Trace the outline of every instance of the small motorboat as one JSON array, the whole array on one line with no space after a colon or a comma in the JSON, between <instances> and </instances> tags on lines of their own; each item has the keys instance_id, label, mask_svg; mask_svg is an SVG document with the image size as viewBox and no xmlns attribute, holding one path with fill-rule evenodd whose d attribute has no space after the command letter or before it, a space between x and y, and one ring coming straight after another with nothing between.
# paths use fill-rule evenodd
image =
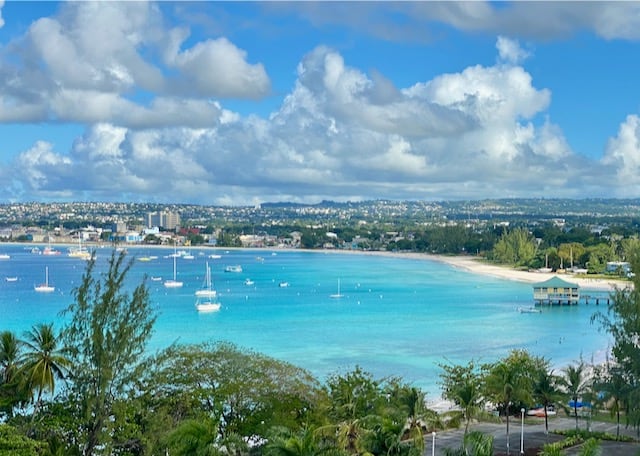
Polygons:
<instances>
[{"instance_id":1,"label":"small motorboat","mask_svg":"<svg viewBox=\"0 0 640 456\"><path fill-rule=\"evenodd\" d=\"M538 308L534 307L519 307L518 310L521 313L542 313L542 310Z\"/></svg>"}]
</instances>

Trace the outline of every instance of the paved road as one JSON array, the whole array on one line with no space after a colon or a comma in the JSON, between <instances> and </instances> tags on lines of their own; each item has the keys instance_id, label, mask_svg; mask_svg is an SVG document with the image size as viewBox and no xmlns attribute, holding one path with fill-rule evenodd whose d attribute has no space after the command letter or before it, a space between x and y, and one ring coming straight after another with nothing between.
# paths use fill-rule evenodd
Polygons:
<instances>
[{"instance_id":1,"label":"paved road","mask_svg":"<svg viewBox=\"0 0 640 456\"><path fill-rule=\"evenodd\" d=\"M544 444L563 440L564 437L553 433L545 434L544 419L537 424L532 424L529 418L522 429L520 420L514 419L510 421L510 454L514 456L520 455L521 435L523 429L522 441L526 455L532 454L533 448L541 448ZM434 455L443 456L445 448L457 448L461 447L464 429L443 431L435 435L435 452L433 446L433 436L427 436L425 451L426 456ZM506 454L506 425L495 423L479 423L471 426L470 430L475 430L494 436L494 448L495 454ZM640 456L640 443L601 442L602 456ZM555 417L549 421L549 430L566 429L575 429L575 420L570 418ZM592 430L606 432L616 435L616 424L593 422L591 426ZM635 437L635 429L625 429L621 425L621 433ZM573 456L579 454L579 448L565 451L567 455ZM583 429L587 424L581 420L578 425Z\"/></svg>"}]
</instances>

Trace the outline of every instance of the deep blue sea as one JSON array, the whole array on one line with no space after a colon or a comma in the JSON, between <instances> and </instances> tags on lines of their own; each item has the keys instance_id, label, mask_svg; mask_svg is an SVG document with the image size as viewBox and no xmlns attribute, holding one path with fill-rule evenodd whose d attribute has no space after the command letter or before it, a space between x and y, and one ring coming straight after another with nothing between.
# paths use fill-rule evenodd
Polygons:
<instances>
[{"instance_id":1,"label":"deep blue sea","mask_svg":"<svg viewBox=\"0 0 640 456\"><path fill-rule=\"evenodd\" d=\"M377 378L390 375L398 376L428 392L431 399L438 397L439 363L449 362L460 363L473 359L483 362L493 361L508 354L511 349L522 348L549 359L553 366L562 366L579 359L603 361L609 338L590 323L590 316L598 309L594 304L546 309L540 314L518 313L517 307L533 305L531 285L473 274L438 262L370 255L268 250L227 250L202 248L189 250L195 259L177 259L177 278L185 283L182 288L166 289L161 282L148 281L153 304L160 313L149 349L156 350L175 342L189 343L224 340L306 368L323 381L330 374L345 372L359 365ZM85 261L67 256L67 247L57 246L64 254L57 256L38 255L21 245L0 245L0 253L10 254L10 259L0 260L0 330L14 330L20 335L38 322L54 322L58 328L63 325L59 313L72 301L72 291L78 284L85 267ZM173 249L129 248L128 253L137 257L158 256L150 261L136 261L129 276L129 285L133 288L146 275L169 279L173 274ZM203 283L207 261L210 265L213 283L223 307L217 313L201 314L196 311L194 293ZM57 288L52 294L35 293L34 286L44 281L47 266L49 271L49 283ZM97 269L103 272L112 248L97 249ZM242 265L243 272L224 272L228 265ZM343 298L335 299L329 296L337 292L338 281ZM5 277L18 277L16 282L6 282ZM244 284L247 277L254 281L253 285ZM220 254L221 258L209 258L210 254ZM280 282L289 282L289 287L281 287Z\"/></svg>"}]
</instances>

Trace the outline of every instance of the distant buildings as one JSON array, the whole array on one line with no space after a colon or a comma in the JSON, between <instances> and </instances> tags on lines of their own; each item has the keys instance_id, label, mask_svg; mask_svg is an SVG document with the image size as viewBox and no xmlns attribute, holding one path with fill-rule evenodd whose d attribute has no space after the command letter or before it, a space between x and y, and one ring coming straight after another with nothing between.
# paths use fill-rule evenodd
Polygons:
<instances>
[{"instance_id":1,"label":"distant buildings","mask_svg":"<svg viewBox=\"0 0 640 456\"><path fill-rule=\"evenodd\" d=\"M616 261L606 262L606 273L617 274L628 276L631 274L631 266L629 262Z\"/></svg>"},{"instance_id":2,"label":"distant buildings","mask_svg":"<svg viewBox=\"0 0 640 456\"><path fill-rule=\"evenodd\" d=\"M166 211L159 212L151 212L147 213L147 222L146 226L149 228L155 227L159 227L168 230L176 230L180 225L180 215L177 213Z\"/></svg>"}]
</instances>

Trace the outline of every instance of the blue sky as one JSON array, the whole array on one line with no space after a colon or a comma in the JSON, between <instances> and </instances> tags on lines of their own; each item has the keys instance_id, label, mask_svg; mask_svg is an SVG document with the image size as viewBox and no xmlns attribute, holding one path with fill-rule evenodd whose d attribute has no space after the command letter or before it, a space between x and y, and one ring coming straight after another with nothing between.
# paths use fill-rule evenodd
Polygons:
<instances>
[{"instance_id":1,"label":"blue sky","mask_svg":"<svg viewBox=\"0 0 640 456\"><path fill-rule=\"evenodd\" d=\"M0 203L27 201L137 201L237 205L274 201L317 202L321 200L409 199L438 200L514 197L640 197L640 3L634 2L137 2L0 2Z\"/></svg>"}]
</instances>

